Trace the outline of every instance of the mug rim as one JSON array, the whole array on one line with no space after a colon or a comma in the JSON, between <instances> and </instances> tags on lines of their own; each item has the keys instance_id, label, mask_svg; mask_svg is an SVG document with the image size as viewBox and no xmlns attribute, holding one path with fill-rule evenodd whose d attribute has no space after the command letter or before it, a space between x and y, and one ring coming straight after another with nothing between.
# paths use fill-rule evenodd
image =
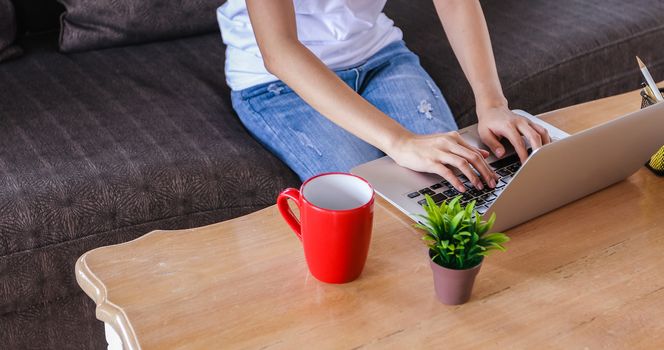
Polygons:
<instances>
[{"instance_id":1,"label":"mug rim","mask_svg":"<svg viewBox=\"0 0 664 350\"><path fill-rule=\"evenodd\" d=\"M375 191L372 185L368 181L361 177L357 175L351 173L341 172L326 172L314 176L308 179L303 182L299 189L300 195L303 201L313 208L320 211L331 212L347 212L356 211L364 208L373 205L375 198ZM364 204L360 206L354 208L346 209L333 209L323 208L318 206L314 204L305 197L304 192L304 187L311 181L317 178L330 175L342 175L354 177L360 180L366 184L369 188L371 192L371 196L369 200Z\"/></svg>"}]
</instances>

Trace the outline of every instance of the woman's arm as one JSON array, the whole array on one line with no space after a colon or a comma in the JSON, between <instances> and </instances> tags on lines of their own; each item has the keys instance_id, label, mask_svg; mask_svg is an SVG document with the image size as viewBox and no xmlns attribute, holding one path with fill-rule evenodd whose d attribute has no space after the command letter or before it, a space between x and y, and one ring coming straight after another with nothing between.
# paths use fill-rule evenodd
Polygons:
<instances>
[{"instance_id":1,"label":"woman's arm","mask_svg":"<svg viewBox=\"0 0 664 350\"><path fill-rule=\"evenodd\" d=\"M485 161L483 152L465 143L457 133L426 135L416 135L411 133L394 120L383 113L364 99L348 86L331 71L298 40L293 4L292 0L247 0L247 6L254 33L267 70L283 81L305 101L320 113L341 127L388 154L399 164L417 171L436 173L448 180L459 190L465 190L463 185L446 165L454 166L460 170L478 187L482 187L481 181L472 170L470 165L476 168L488 184L495 186L495 176Z\"/></svg>"},{"instance_id":2,"label":"woman's arm","mask_svg":"<svg viewBox=\"0 0 664 350\"><path fill-rule=\"evenodd\" d=\"M504 137L508 139L515 149L523 162L528 156L522 135L526 137L534 149L550 141L547 130L531 122L527 119L515 114L509 110L507 101L503 94L498 76L488 31L482 9L478 0L434 0L435 6L450 43L473 90L479 122L479 132L483 142L492 149L497 156L503 156L505 151L498 140Z\"/></svg>"}]
</instances>

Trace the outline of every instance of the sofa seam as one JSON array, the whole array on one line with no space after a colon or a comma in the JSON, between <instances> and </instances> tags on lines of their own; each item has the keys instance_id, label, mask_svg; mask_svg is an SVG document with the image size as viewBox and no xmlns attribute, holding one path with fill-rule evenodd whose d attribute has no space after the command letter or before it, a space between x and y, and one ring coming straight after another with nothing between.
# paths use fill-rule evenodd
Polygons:
<instances>
[{"instance_id":1,"label":"sofa seam","mask_svg":"<svg viewBox=\"0 0 664 350\"><path fill-rule=\"evenodd\" d=\"M21 311L25 310L41 305L46 305L51 304L64 299L70 298L76 294L81 293L85 294L82 290L78 290L73 294L69 294L51 299L45 302L40 302L27 305L21 308L19 308L0 314L0 317L13 313L17 313ZM116 229L100 232L96 234L78 238L74 240L67 241L45 246L43 247L52 247L57 246L63 244L67 242L73 242L103 234L107 234L110 232L117 231L130 226L124 226ZM153 223L183 216L185 215L180 215L152 221L139 224L141 225ZM234 206L229 209L252 208L257 208L257 210L265 207L247 206ZM24 251L13 253L10 255L0 257L1 258L8 258L16 254L21 254L29 251L24 249ZM220 211L224 209L215 209L213 210L198 212L195 214L201 213L205 213L209 212Z\"/></svg>"},{"instance_id":2,"label":"sofa seam","mask_svg":"<svg viewBox=\"0 0 664 350\"><path fill-rule=\"evenodd\" d=\"M463 112L459 113L459 118L464 118L469 116L472 112L476 105L474 102L470 107L466 108ZM524 83L528 81L526 79L522 79L519 83L515 83L504 89L505 93L512 90L517 89L518 85L519 85ZM606 86L620 79L606 79L604 83L593 86L597 87ZM657 63L651 65L650 68L657 67L664 67L664 60L662 60ZM621 74L621 76L626 76L630 71L626 71ZM545 106L552 104L547 102ZM568 98L559 100L563 101ZM609 96L603 96L606 97L611 97Z\"/></svg>"},{"instance_id":3,"label":"sofa seam","mask_svg":"<svg viewBox=\"0 0 664 350\"><path fill-rule=\"evenodd\" d=\"M9 254L0 256L0 259L9 258L13 256L40 249L54 247L70 242L74 242L91 237L95 237L103 234L107 234L124 229L132 227L145 225L182 217L199 214L208 213L230 209L247 209L247 208L259 210L268 206L258 206L254 205L242 206L235 206L194 212L187 214L171 216L154 220L147 221L132 225L127 225L114 228L110 230L103 231L88 235L76 238L77 239L63 241L55 243L14 252Z\"/></svg>"},{"instance_id":4,"label":"sofa seam","mask_svg":"<svg viewBox=\"0 0 664 350\"><path fill-rule=\"evenodd\" d=\"M43 302L34 303L22 308L19 308L0 314L0 317L4 317L11 314L16 314L26 310L41 306L45 306L59 302L63 300L70 299L81 294L89 298L85 292L80 289L72 294L68 294L64 296L57 297L52 299L48 299L47 301Z\"/></svg>"},{"instance_id":5,"label":"sofa seam","mask_svg":"<svg viewBox=\"0 0 664 350\"><path fill-rule=\"evenodd\" d=\"M599 46L593 49L568 58L548 66L529 76L511 83L505 90L512 88L514 86L519 84L528 79L533 78L552 70L558 67L574 60L588 56L599 51L634 39L635 38L644 36L652 33L664 29L664 25L660 25L660 26L636 33L630 36L619 40L613 41L604 45Z\"/></svg>"},{"instance_id":6,"label":"sofa seam","mask_svg":"<svg viewBox=\"0 0 664 350\"><path fill-rule=\"evenodd\" d=\"M630 71L626 71L612 79L604 79L597 83L593 84L594 83L589 84L584 87L572 90L576 93L571 93L563 95L560 95L560 98L552 99L541 105L545 107L557 104L575 97L582 93L586 92L595 88L606 86L610 85L617 82L622 81L631 73L631 69ZM651 67L657 67L664 66L664 59L661 63L652 65Z\"/></svg>"},{"instance_id":7,"label":"sofa seam","mask_svg":"<svg viewBox=\"0 0 664 350\"><path fill-rule=\"evenodd\" d=\"M591 82L584 88L579 88L573 90L575 91L585 91L589 89L589 88L606 86L622 80L630 74L632 73L632 69L627 69L619 74L614 75L614 77L609 77L605 79L602 79L598 82ZM568 94L562 98L556 99L549 99L542 105L546 106L551 105L568 99L578 94ZM655 64L651 65L651 68L664 66L664 59Z\"/></svg>"}]
</instances>

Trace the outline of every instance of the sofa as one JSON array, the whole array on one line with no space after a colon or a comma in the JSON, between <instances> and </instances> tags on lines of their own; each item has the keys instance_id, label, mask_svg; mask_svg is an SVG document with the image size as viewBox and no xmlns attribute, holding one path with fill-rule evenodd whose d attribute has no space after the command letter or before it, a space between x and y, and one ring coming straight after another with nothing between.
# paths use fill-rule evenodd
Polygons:
<instances>
[{"instance_id":1,"label":"sofa","mask_svg":"<svg viewBox=\"0 0 664 350\"><path fill-rule=\"evenodd\" d=\"M129 241L155 229L176 229L205 225L243 215L273 204L280 189L300 184L293 172L249 135L234 114L224 76L224 49L218 30L144 42L112 45L108 48L65 53L58 47L63 6L53 0L14 0L19 29L13 49L23 53L0 63L0 342L3 348L92 349L105 347L103 324L95 319L95 305L76 285L73 264L81 254L96 247ZM534 114L639 88L642 79L633 56L638 54L648 65L655 79L664 77L664 36L664 5L657 1L585 0L486 0L482 2L487 19L502 85L512 108L526 109ZM476 121L472 93L442 31L430 1L389 0L385 11L403 29L405 40L443 92L461 128Z\"/></svg>"}]
</instances>

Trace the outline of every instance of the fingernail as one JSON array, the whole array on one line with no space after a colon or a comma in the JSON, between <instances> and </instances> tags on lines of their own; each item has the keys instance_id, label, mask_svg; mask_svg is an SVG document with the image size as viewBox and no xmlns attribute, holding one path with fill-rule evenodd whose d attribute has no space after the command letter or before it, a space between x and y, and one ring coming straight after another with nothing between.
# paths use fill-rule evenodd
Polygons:
<instances>
[{"instance_id":1,"label":"fingernail","mask_svg":"<svg viewBox=\"0 0 664 350\"><path fill-rule=\"evenodd\" d=\"M484 187L482 183L480 182L478 182L475 186L477 189L482 190Z\"/></svg>"},{"instance_id":2,"label":"fingernail","mask_svg":"<svg viewBox=\"0 0 664 350\"><path fill-rule=\"evenodd\" d=\"M491 179L490 183L490 187L493 188L495 188L496 184L496 181L493 179Z\"/></svg>"},{"instance_id":3,"label":"fingernail","mask_svg":"<svg viewBox=\"0 0 664 350\"><path fill-rule=\"evenodd\" d=\"M502 157L502 156L504 153L504 149L502 148L497 148L495 152L498 157Z\"/></svg>"},{"instance_id":4,"label":"fingernail","mask_svg":"<svg viewBox=\"0 0 664 350\"><path fill-rule=\"evenodd\" d=\"M458 186L457 190L462 193L466 192L466 188L463 186L459 187Z\"/></svg>"}]
</instances>

